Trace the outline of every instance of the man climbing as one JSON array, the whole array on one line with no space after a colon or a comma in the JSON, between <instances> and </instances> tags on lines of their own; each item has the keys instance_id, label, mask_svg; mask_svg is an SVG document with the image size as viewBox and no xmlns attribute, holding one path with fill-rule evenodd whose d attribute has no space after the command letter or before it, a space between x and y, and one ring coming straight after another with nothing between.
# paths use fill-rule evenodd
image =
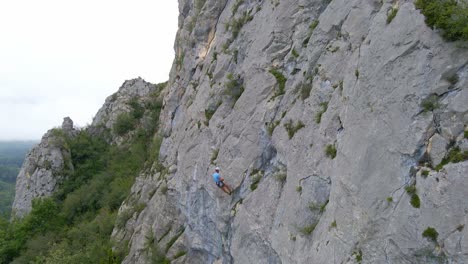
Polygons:
<instances>
[{"instance_id":1,"label":"man climbing","mask_svg":"<svg viewBox=\"0 0 468 264\"><path fill-rule=\"evenodd\" d=\"M219 167L216 167L215 170L215 174L214 172L212 176L217 186L223 190L226 193L230 195L231 195L232 190L231 189L225 182L224 184L224 179L220 176L219 171L220 171Z\"/></svg>"}]
</instances>

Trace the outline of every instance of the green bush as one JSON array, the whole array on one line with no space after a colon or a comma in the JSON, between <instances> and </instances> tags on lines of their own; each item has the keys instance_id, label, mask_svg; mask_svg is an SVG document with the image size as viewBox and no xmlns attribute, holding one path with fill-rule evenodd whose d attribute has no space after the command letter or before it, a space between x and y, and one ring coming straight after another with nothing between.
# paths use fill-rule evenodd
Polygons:
<instances>
[{"instance_id":1,"label":"green bush","mask_svg":"<svg viewBox=\"0 0 468 264\"><path fill-rule=\"evenodd\" d=\"M439 106L438 100L438 96L436 95L431 95L422 101L421 106L422 107L424 112L432 111L438 108Z\"/></svg>"},{"instance_id":2,"label":"green bush","mask_svg":"<svg viewBox=\"0 0 468 264\"><path fill-rule=\"evenodd\" d=\"M426 24L433 29L435 28L440 29L443 37L448 41L463 40L468 40L468 5L465 1L449 0L416 0L416 8L420 9L425 18Z\"/></svg>"},{"instance_id":3,"label":"green bush","mask_svg":"<svg viewBox=\"0 0 468 264\"><path fill-rule=\"evenodd\" d=\"M131 105L132 110L131 114L135 119L139 119L144 116L145 108L141 106L136 97L133 97L129 102L130 107Z\"/></svg>"},{"instance_id":4,"label":"green bush","mask_svg":"<svg viewBox=\"0 0 468 264\"><path fill-rule=\"evenodd\" d=\"M416 192L417 192L416 186L414 185L410 185L405 187L406 192L411 196L410 203L414 208L420 208L420 199Z\"/></svg>"},{"instance_id":5,"label":"green bush","mask_svg":"<svg viewBox=\"0 0 468 264\"><path fill-rule=\"evenodd\" d=\"M136 120L134 116L128 113L120 113L122 114L118 115L116 120L113 126L114 131L117 135L122 136L132 130L133 130L136 124Z\"/></svg>"},{"instance_id":6,"label":"green bush","mask_svg":"<svg viewBox=\"0 0 468 264\"><path fill-rule=\"evenodd\" d=\"M388 14L387 17L387 24L390 24L391 22L397 14L398 10L398 8L396 8L392 7L392 8Z\"/></svg>"},{"instance_id":7,"label":"green bush","mask_svg":"<svg viewBox=\"0 0 468 264\"><path fill-rule=\"evenodd\" d=\"M434 242L437 242L438 235L439 235L437 231L433 228L431 227L429 227L423 231L422 236L431 240Z\"/></svg>"},{"instance_id":8,"label":"green bush","mask_svg":"<svg viewBox=\"0 0 468 264\"><path fill-rule=\"evenodd\" d=\"M449 152L442 160L441 163L436 166L435 169L436 170L438 171L443 168L443 166L447 165L449 163L456 163L468 160L468 151L464 151L462 152L459 147L453 147Z\"/></svg>"},{"instance_id":9,"label":"green bush","mask_svg":"<svg viewBox=\"0 0 468 264\"><path fill-rule=\"evenodd\" d=\"M279 182L283 183L285 182L287 178L287 174L283 172L281 172L275 175L275 179Z\"/></svg>"},{"instance_id":10,"label":"green bush","mask_svg":"<svg viewBox=\"0 0 468 264\"><path fill-rule=\"evenodd\" d=\"M316 204L318 203L311 202L308 204L308 208L312 211L317 211L317 210L321 213L325 212L326 208L327 204L328 206L329 200L327 200L327 201L321 204Z\"/></svg>"},{"instance_id":11,"label":"green bush","mask_svg":"<svg viewBox=\"0 0 468 264\"><path fill-rule=\"evenodd\" d=\"M331 144L330 144L326 146L325 152L326 156L332 159L334 159L336 157L337 151L335 146Z\"/></svg>"},{"instance_id":12,"label":"green bush","mask_svg":"<svg viewBox=\"0 0 468 264\"><path fill-rule=\"evenodd\" d=\"M267 132L270 137L271 137L276 127L279 125L280 121L278 120L273 122L272 122L267 125Z\"/></svg>"},{"instance_id":13,"label":"green bush","mask_svg":"<svg viewBox=\"0 0 468 264\"><path fill-rule=\"evenodd\" d=\"M295 126L292 120L289 120L289 122L285 123L284 126L288 133L289 140L290 139L292 139L297 131L305 127L304 123L302 121L298 121Z\"/></svg>"},{"instance_id":14,"label":"green bush","mask_svg":"<svg viewBox=\"0 0 468 264\"><path fill-rule=\"evenodd\" d=\"M312 89L312 84L307 84L305 83L301 85L301 99L303 100L307 99L310 95L310 93Z\"/></svg>"},{"instance_id":15,"label":"green bush","mask_svg":"<svg viewBox=\"0 0 468 264\"><path fill-rule=\"evenodd\" d=\"M296 187L296 192L301 193L302 191L302 185L301 187L300 185Z\"/></svg>"},{"instance_id":16,"label":"green bush","mask_svg":"<svg viewBox=\"0 0 468 264\"><path fill-rule=\"evenodd\" d=\"M429 174L430 171L426 170L424 170L421 172L421 176L425 178L427 178Z\"/></svg>"},{"instance_id":17,"label":"green bush","mask_svg":"<svg viewBox=\"0 0 468 264\"><path fill-rule=\"evenodd\" d=\"M238 76L237 78L231 73L230 72L227 76L227 80L228 80L225 84L224 94L230 96L234 101L234 105L243 93L245 89L240 78Z\"/></svg>"},{"instance_id":18,"label":"green bush","mask_svg":"<svg viewBox=\"0 0 468 264\"><path fill-rule=\"evenodd\" d=\"M411 197L410 204L415 208L420 208L420 199L418 195L416 194L412 194Z\"/></svg>"},{"instance_id":19,"label":"green bush","mask_svg":"<svg viewBox=\"0 0 468 264\"><path fill-rule=\"evenodd\" d=\"M306 47L309 42L312 35L316 27L318 26L319 22L318 20L313 20L309 26L309 31L308 35L304 40L302 44L304 48L305 47Z\"/></svg>"},{"instance_id":20,"label":"green bush","mask_svg":"<svg viewBox=\"0 0 468 264\"><path fill-rule=\"evenodd\" d=\"M362 256L363 256L362 250L357 251L359 252L354 252L354 254L355 258L358 263L361 263L363 258Z\"/></svg>"},{"instance_id":21,"label":"green bush","mask_svg":"<svg viewBox=\"0 0 468 264\"><path fill-rule=\"evenodd\" d=\"M261 175L259 174L254 175L251 179L251 183L250 187L251 191L257 190L256 189L261 179Z\"/></svg>"},{"instance_id":22,"label":"green bush","mask_svg":"<svg viewBox=\"0 0 468 264\"><path fill-rule=\"evenodd\" d=\"M328 102L323 102L319 104L322 109L316 114L315 118L315 122L318 124L322 123L321 122L322 115L327 111L328 107Z\"/></svg>"},{"instance_id":23,"label":"green bush","mask_svg":"<svg viewBox=\"0 0 468 264\"><path fill-rule=\"evenodd\" d=\"M244 12L242 16L236 19L234 17L231 22L226 25L229 31L230 30L232 34L232 36L231 41L237 38L240 32L240 31L244 25L252 20L254 18L248 12Z\"/></svg>"},{"instance_id":24,"label":"green bush","mask_svg":"<svg viewBox=\"0 0 468 264\"><path fill-rule=\"evenodd\" d=\"M299 53L293 48L291 52L292 55L296 58L300 57L299 56Z\"/></svg>"},{"instance_id":25,"label":"green bush","mask_svg":"<svg viewBox=\"0 0 468 264\"><path fill-rule=\"evenodd\" d=\"M284 94L285 92L285 84L287 80L285 76L280 72L276 69L272 69L268 71L275 77L277 82L279 86L279 90L275 92L274 96L272 97L276 97Z\"/></svg>"},{"instance_id":26,"label":"green bush","mask_svg":"<svg viewBox=\"0 0 468 264\"><path fill-rule=\"evenodd\" d=\"M466 131L464 131L464 138L467 139L468 139L468 130Z\"/></svg>"},{"instance_id":27,"label":"green bush","mask_svg":"<svg viewBox=\"0 0 468 264\"><path fill-rule=\"evenodd\" d=\"M304 226L304 227L299 228L299 232L303 234L304 235L308 235L313 234L311 233L315 230L317 223L312 223L312 224Z\"/></svg>"}]
</instances>

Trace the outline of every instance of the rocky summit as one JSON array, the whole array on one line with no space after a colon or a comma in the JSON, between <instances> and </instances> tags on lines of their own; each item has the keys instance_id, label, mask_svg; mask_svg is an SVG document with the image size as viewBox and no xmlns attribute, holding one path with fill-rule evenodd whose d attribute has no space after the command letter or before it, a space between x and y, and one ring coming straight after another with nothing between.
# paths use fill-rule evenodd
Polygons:
<instances>
[{"instance_id":1,"label":"rocky summit","mask_svg":"<svg viewBox=\"0 0 468 264\"><path fill-rule=\"evenodd\" d=\"M151 139L159 144L154 159L147 160L134 181L129 194L120 206L110 240L114 243L113 250L123 250L123 263L324 263L468 263L468 138L468 50L464 41L447 41L439 29L429 27L422 12L413 1L347 0L193 0L179 0L179 27L175 42L175 58L168 83L157 93L163 100L157 130ZM32 198L51 195L64 167L74 169L66 157L70 154L54 147L53 133L48 132L41 143L28 156L18 178L14 208L17 215L29 213ZM89 130L96 136L110 130L108 142L115 145L122 144L139 133L116 125L120 115L132 109L132 100L142 105L154 100L155 86L139 78L124 83L120 91L108 98L97 114ZM211 175L220 166L220 174L234 191L229 196L216 186ZM64 133L73 134L73 125L67 119L63 126ZM144 127L153 122L143 116L139 124Z\"/></svg>"}]
</instances>

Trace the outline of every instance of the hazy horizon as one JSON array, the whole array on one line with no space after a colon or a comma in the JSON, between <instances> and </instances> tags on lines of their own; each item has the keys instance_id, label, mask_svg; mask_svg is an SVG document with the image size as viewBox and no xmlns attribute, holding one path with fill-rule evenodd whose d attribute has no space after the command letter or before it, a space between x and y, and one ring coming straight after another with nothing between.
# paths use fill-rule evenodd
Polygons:
<instances>
[{"instance_id":1,"label":"hazy horizon","mask_svg":"<svg viewBox=\"0 0 468 264\"><path fill-rule=\"evenodd\" d=\"M2 38L0 45L0 121L4 124L0 130L0 141L10 141L39 140L49 129L60 126L64 117L69 116L79 128L91 123L93 117L104 102L106 97L117 91L124 81L139 77L153 83L163 82L167 80L174 56L173 44L177 28L178 13L176 1L157 3L149 0L125 1L116 1L104 0L99 2L88 0L77 2L67 2L56 0L34 1L33 0L0 2L0 31Z\"/></svg>"}]
</instances>

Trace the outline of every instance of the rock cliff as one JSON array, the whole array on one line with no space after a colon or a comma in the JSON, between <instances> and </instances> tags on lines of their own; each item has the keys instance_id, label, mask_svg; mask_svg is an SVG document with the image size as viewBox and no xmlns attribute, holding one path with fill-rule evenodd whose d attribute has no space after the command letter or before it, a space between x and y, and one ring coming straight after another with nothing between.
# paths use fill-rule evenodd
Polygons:
<instances>
[{"instance_id":1,"label":"rock cliff","mask_svg":"<svg viewBox=\"0 0 468 264\"><path fill-rule=\"evenodd\" d=\"M159 130L155 138L163 138L157 159L139 174L128 197L119 209L118 223L111 234L117 249L127 251L124 263L146 263L169 260L175 263L468 263L467 197L468 193L468 52L461 42L445 42L437 32L426 26L423 16L412 1L342 0L323 1L281 0L179 0L179 28L175 42L176 56L165 91ZM128 136L114 132L117 117L131 107L127 100L151 101L149 84L137 79L125 83L117 94L108 98L90 128L96 133L112 130L112 144L119 144ZM221 167L221 174L235 190L230 197L216 187L211 176L215 166Z\"/></svg>"},{"instance_id":2,"label":"rock cliff","mask_svg":"<svg viewBox=\"0 0 468 264\"><path fill-rule=\"evenodd\" d=\"M411 1L301 1L293 0L249 1L181 0L179 4L179 29L175 43L176 58L172 69L164 104L161 134L164 138L159 157L164 167L163 172L147 171L141 174L132 189L131 202L147 204L140 214L134 213L124 228L114 229L114 240L129 241L129 254L123 263L144 263L157 254L146 246L150 240L175 263L461 263L468 260L468 246L466 225L468 161L464 161L468 115L467 63L468 53L457 43L448 43L424 24L424 17ZM221 174L235 190L232 196L227 196L214 185L210 176L216 164L221 168ZM132 205L129 201L121 207L122 214ZM458 160L451 159L449 153L460 155ZM393 19L388 18L391 12L397 12ZM439 236L430 235L432 227Z\"/></svg>"}]
</instances>

